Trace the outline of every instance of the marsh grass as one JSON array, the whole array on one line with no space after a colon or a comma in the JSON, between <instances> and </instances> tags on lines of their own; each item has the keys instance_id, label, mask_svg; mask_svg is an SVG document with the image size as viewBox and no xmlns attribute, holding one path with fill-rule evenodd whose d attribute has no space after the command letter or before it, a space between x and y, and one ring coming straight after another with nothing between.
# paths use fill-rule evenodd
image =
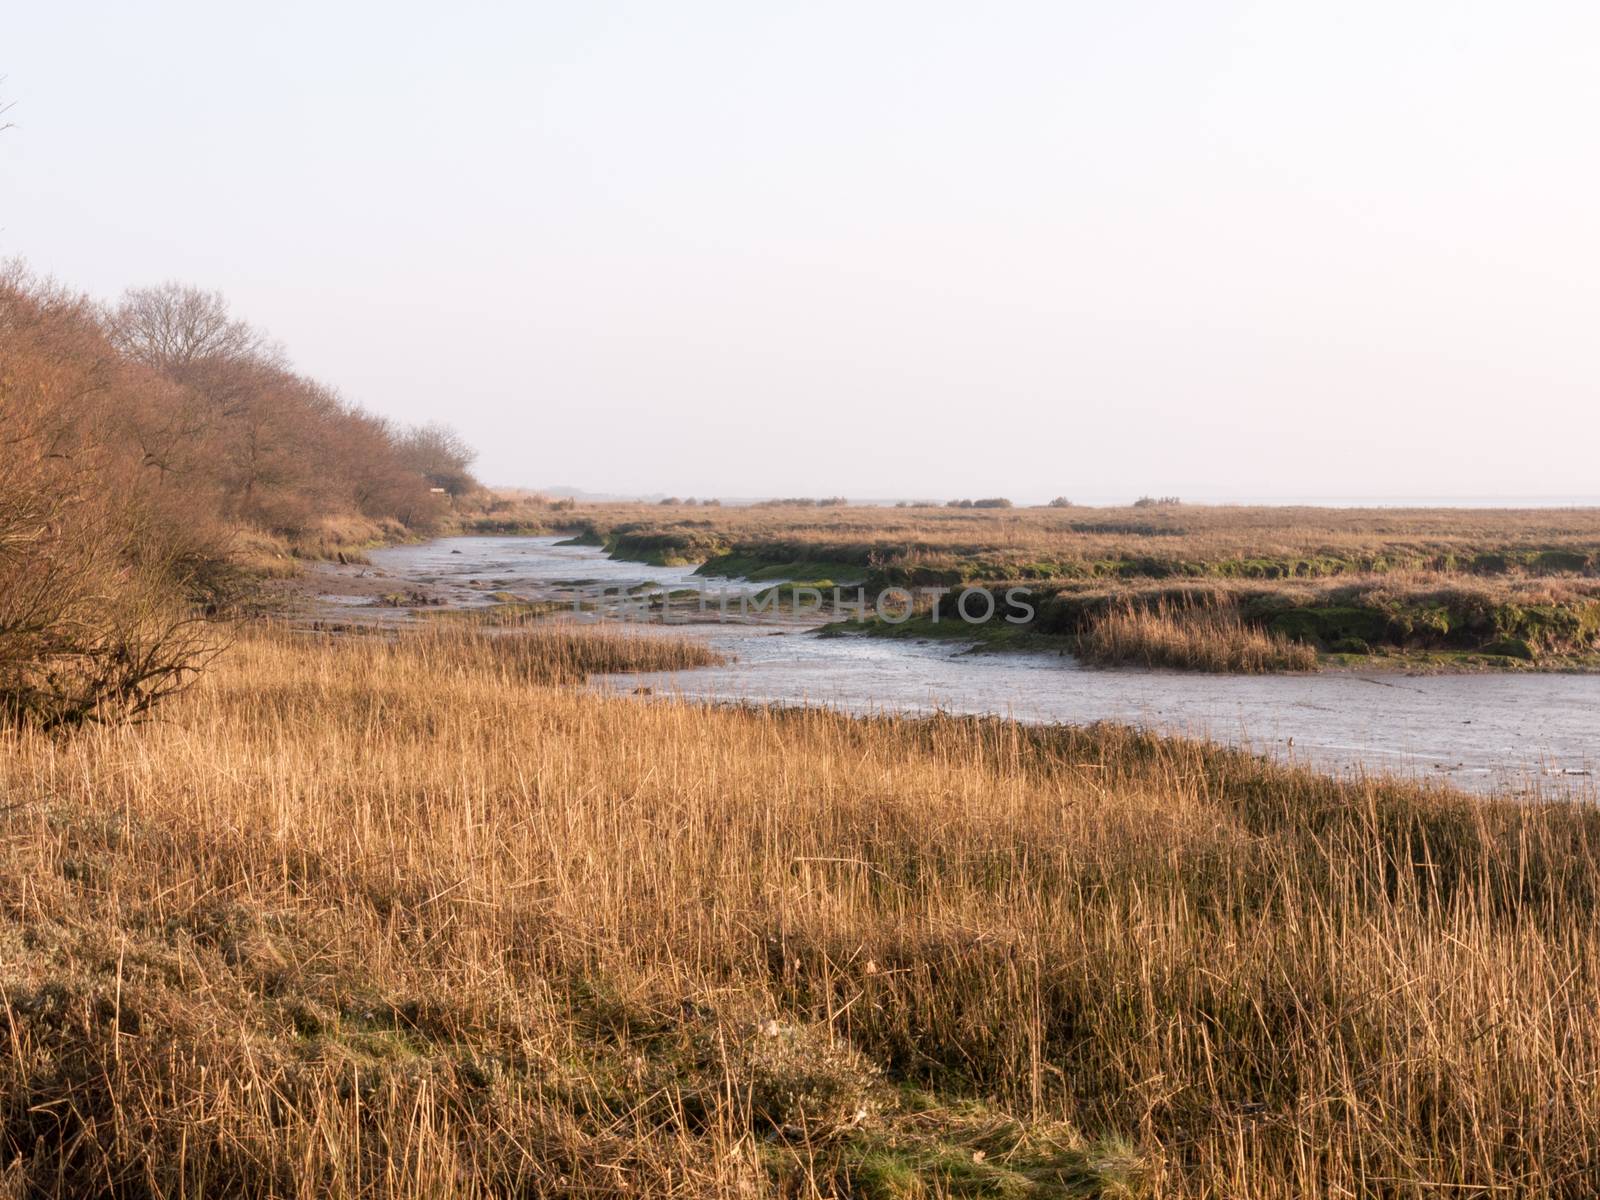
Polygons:
<instances>
[{"instance_id":1,"label":"marsh grass","mask_svg":"<svg viewBox=\"0 0 1600 1200\"><path fill-rule=\"evenodd\" d=\"M1087 661L1104 665L1127 664L1212 672L1251 673L1316 670L1319 658L1314 647L1262 629L1248 622L1236 606L1224 600L1196 599L1175 603L1163 599L1150 608L1127 603L1115 606L1093 620L1078 642L1078 654Z\"/></svg>"},{"instance_id":2,"label":"marsh grass","mask_svg":"<svg viewBox=\"0 0 1600 1200\"><path fill-rule=\"evenodd\" d=\"M435 620L396 633L379 627L347 631L345 637L356 639L365 652L350 660L363 666L363 679L376 682L400 664L421 669L438 682L473 678L488 683L578 684L599 673L666 672L720 664L726 660L701 642L689 638L659 635L641 629L546 620L542 611L521 612L500 607L484 610L482 620ZM460 612L440 615L456 617L475 615Z\"/></svg>"},{"instance_id":3,"label":"marsh grass","mask_svg":"<svg viewBox=\"0 0 1600 1200\"><path fill-rule=\"evenodd\" d=\"M588 505L563 514L564 528L633 560L691 563L722 556L760 566L817 560L850 565L884 585L947 585L975 581L1024 580L1220 579L1289 580L1427 571L1458 579L1592 577L1600 573L1600 509L1384 509L1183 505L1167 507L982 509L974 508L853 506L821 509L727 507L690 513L636 505Z\"/></svg>"},{"instance_id":4,"label":"marsh grass","mask_svg":"<svg viewBox=\"0 0 1600 1200\"><path fill-rule=\"evenodd\" d=\"M1033 729L995 720L855 720L836 713L633 703L540 683L650 651L529 641L514 667L490 634L397 640L249 634L151 725L0 738L0 1194L16 1196L706 1196L1591 1197L1600 1181L1599 817L1591 804L1484 801L1404 783L1332 780L1215 748L1108 729Z\"/></svg>"}]
</instances>

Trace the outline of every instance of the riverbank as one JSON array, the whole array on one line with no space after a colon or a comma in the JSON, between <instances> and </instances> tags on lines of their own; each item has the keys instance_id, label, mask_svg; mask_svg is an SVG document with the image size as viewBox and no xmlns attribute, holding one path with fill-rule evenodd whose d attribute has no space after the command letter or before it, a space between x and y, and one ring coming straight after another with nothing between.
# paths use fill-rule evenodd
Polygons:
<instances>
[{"instance_id":1,"label":"riverbank","mask_svg":"<svg viewBox=\"0 0 1600 1200\"><path fill-rule=\"evenodd\" d=\"M1600 670L1600 510L1378 510L1236 509L1175 506L1121 510L996 510L778 506L738 509L611 505L531 509L525 503L496 517L479 513L463 526L499 521L519 533L558 531L565 545L601 550L611 559L712 579L770 585L780 601L799 588L862 590L869 602L892 588L917 596L916 636L939 636L942 620L956 626L961 594L975 588L1000 598L1016 587L1030 600L1026 627L981 628L972 639L987 649L1067 650L1102 663L1222 670L1337 669L1483 672ZM375 570L338 584L357 599L403 607L482 602L461 592L442 596L429 586L395 592ZM899 622L866 621L864 632L897 636ZM1117 638L1104 636L1110 622L1124 627ZM510 592L488 580L481 593ZM697 580L679 578L686 596ZM1209 624L1212 636L1185 626Z\"/></svg>"},{"instance_id":2,"label":"riverbank","mask_svg":"<svg viewBox=\"0 0 1600 1200\"><path fill-rule=\"evenodd\" d=\"M299 584L300 597L277 616L301 627L354 628L375 624L396 630L443 620L524 621L536 612L582 622L602 618L591 606L602 588L613 599L604 608L612 623L658 636L691 635L727 660L722 666L598 681L595 686L740 704L823 705L848 712L1007 714L1029 723L1082 725L1109 719L1168 734L1213 739L1337 774L1384 771L1415 779L1444 779L1476 793L1590 797L1600 735L1600 675L1514 671L1432 673L1352 668L1306 674L1220 675L1123 666L1114 670L1086 669L1055 639L1036 638L1030 653L978 654L961 638L816 636L823 614L801 618L761 607L768 584L711 578L690 567L645 566L549 538L454 538L375 551L368 566L323 564ZM397 605L385 598L414 591L430 602ZM334 596L346 575L367 594Z\"/></svg>"},{"instance_id":3,"label":"riverbank","mask_svg":"<svg viewBox=\"0 0 1600 1200\"><path fill-rule=\"evenodd\" d=\"M1025 589L1033 608L1025 632L982 629L972 639L986 648L1065 648L1103 663L1207 669L1391 669L1429 671L1600 670L1600 510L1354 510L1209 508L1174 505L1122 510L785 507L680 511L614 506L572 514L581 527L571 543L604 550L614 558L797 586L863 588L869 599L894 588L919 596L920 611L956 621L960 593L976 588L1000 597L1013 588ZM1104 637L1109 622L1128 627L1157 622L1169 627L1139 636ZM877 621L866 632L894 635L896 622ZM931 618L914 625L929 637L941 632ZM1196 622L1231 638L1198 636Z\"/></svg>"},{"instance_id":4,"label":"riverbank","mask_svg":"<svg viewBox=\"0 0 1600 1200\"><path fill-rule=\"evenodd\" d=\"M1419 644L1365 645L1362 650L1320 648L1326 643L1275 636L1242 618L1226 614L1235 627L1218 631L1185 629L1183 617L1174 619L1162 613L1114 612L1111 620L1136 624L1147 616L1158 628L1153 636L1131 638L1128 645L1095 645L1095 639L1109 622L1088 623L1083 633L1043 633L1037 624L1010 625L993 621L975 624L922 611L903 620L871 616L863 620L852 616L830 622L820 629L821 636L882 638L960 644L974 653L1044 654L1073 657L1088 665L1113 669L1132 666L1217 674L1334 672L1387 675L1600 674L1600 653L1592 648L1552 651L1521 639L1492 639L1478 649ZM1234 643L1245 642L1248 655L1257 641L1265 643L1255 659L1243 658ZM1170 648L1149 642L1164 635L1179 644Z\"/></svg>"}]
</instances>

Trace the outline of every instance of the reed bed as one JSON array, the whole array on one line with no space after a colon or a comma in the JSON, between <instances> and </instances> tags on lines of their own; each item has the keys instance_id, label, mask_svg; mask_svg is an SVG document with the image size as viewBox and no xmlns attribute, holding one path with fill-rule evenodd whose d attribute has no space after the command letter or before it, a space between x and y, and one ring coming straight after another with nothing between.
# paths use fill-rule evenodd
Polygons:
<instances>
[{"instance_id":1,"label":"reed bed","mask_svg":"<svg viewBox=\"0 0 1600 1200\"><path fill-rule=\"evenodd\" d=\"M1222 673L1255 673L1316 670L1319 662L1316 648L1250 624L1234 604L1199 601L1174 603L1163 600L1148 608L1129 603L1116 606L1093 620L1078 642L1078 654L1086 661L1106 665L1128 664Z\"/></svg>"},{"instance_id":2,"label":"reed bed","mask_svg":"<svg viewBox=\"0 0 1600 1200\"><path fill-rule=\"evenodd\" d=\"M1032 729L996 720L855 720L835 713L636 703L538 683L481 644L351 638L324 643L252 633L152 724L0 739L0 1196L703 1196L1592 1197L1600 1187L1600 817L1592 805L1487 801L1392 781L1335 781L1215 748L1108 729Z\"/></svg>"},{"instance_id":3,"label":"reed bed","mask_svg":"<svg viewBox=\"0 0 1600 1200\"><path fill-rule=\"evenodd\" d=\"M437 620L396 633L377 627L347 630L344 636L357 638L366 645L366 653L351 660L363 664L362 681L378 687L387 674L399 668L420 669L435 681L469 680L492 683L578 684L596 674L667 672L720 664L726 660L699 640L651 632L645 628L543 620L537 615L495 620L495 610L488 610L485 619L468 622ZM310 635L313 644L327 645L323 635Z\"/></svg>"}]
</instances>

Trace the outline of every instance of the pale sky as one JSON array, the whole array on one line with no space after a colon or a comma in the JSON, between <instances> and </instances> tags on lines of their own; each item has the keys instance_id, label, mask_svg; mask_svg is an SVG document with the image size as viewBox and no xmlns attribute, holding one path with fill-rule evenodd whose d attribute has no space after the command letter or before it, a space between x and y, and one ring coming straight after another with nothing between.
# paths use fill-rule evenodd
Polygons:
<instances>
[{"instance_id":1,"label":"pale sky","mask_svg":"<svg viewBox=\"0 0 1600 1200\"><path fill-rule=\"evenodd\" d=\"M1600 6L1589 3L1336 2L1210 3L679 0L630 3L118 3L10 3L0 19L0 95L14 104L0 140L0 252L102 297L169 278L220 289L308 372L372 409L406 420L446 419L482 449L478 472L494 483L705 495L1008 496L1513 496L1600 494L1600 367Z\"/></svg>"}]
</instances>

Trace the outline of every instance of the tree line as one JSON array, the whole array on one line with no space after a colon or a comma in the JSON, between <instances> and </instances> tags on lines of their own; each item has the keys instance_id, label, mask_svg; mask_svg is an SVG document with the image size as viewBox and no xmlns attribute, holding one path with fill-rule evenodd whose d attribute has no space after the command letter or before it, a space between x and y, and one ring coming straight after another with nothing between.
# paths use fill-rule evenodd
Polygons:
<instances>
[{"instance_id":1,"label":"tree line","mask_svg":"<svg viewBox=\"0 0 1600 1200\"><path fill-rule=\"evenodd\" d=\"M182 683L202 663L213 641L196 616L225 607L242 586L237 547L242 535L271 536L293 551L339 522L367 535L431 532L445 516L453 499L476 490L470 449L445 426L403 427L344 400L334 390L295 371L280 347L231 312L220 294L171 283L133 290L108 306L12 265L0 270L0 717L59 726L142 709Z\"/></svg>"}]
</instances>

